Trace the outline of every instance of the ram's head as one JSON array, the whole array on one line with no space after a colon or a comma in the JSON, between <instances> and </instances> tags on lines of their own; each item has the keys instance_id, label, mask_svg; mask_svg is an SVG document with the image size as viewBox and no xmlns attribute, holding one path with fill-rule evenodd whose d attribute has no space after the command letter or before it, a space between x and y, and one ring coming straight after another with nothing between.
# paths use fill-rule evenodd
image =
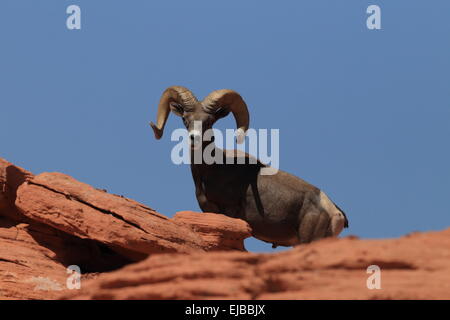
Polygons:
<instances>
[{"instance_id":1,"label":"ram's head","mask_svg":"<svg viewBox=\"0 0 450 320\"><path fill-rule=\"evenodd\" d=\"M152 128L156 139L160 139L163 135L164 127L170 111L182 118L184 124L189 133L192 147L198 146L200 141L203 141L203 135L207 130L212 128L213 124L218 120L226 116L232 111L236 121L237 129L236 135L238 143L242 143L249 126L249 114L246 104L240 95L236 91L224 89L213 91L203 101L198 101L197 99L189 89L179 86L173 86L166 89L162 95L158 108L156 124L149 122Z\"/></svg>"}]
</instances>

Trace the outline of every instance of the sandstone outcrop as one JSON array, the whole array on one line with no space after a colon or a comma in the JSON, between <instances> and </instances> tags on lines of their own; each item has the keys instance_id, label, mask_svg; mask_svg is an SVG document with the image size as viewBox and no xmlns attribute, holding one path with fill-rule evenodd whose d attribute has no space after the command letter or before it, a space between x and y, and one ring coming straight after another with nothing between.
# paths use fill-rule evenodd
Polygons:
<instances>
[{"instance_id":1,"label":"sandstone outcrop","mask_svg":"<svg viewBox=\"0 0 450 320\"><path fill-rule=\"evenodd\" d=\"M219 250L244 250L243 240L250 235L248 225L243 221L211 213L199 214L206 218L204 222L198 223L198 213L188 213L175 219L171 219L142 204L122 196L113 195L78 181L71 177L60 173L44 173L35 175L0 158L0 299L53 299L66 290L67 266L78 265L83 272L83 279L94 278L100 273L117 269L155 254L178 253L183 254ZM205 236L202 230L211 230L215 232L212 237Z\"/></svg>"},{"instance_id":2,"label":"sandstone outcrop","mask_svg":"<svg viewBox=\"0 0 450 320\"><path fill-rule=\"evenodd\" d=\"M187 225L197 233L203 240L208 251L236 250L245 251L244 244L244 239L251 237L251 228L245 221L238 219L230 218L224 215L218 214L207 214L189 211L180 211L171 219L181 224Z\"/></svg>"},{"instance_id":3,"label":"sandstone outcrop","mask_svg":"<svg viewBox=\"0 0 450 320\"><path fill-rule=\"evenodd\" d=\"M359 240L353 237L341 239L326 239L281 253L271 254L257 254L241 252L223 252L197 253L190 255L171 254L167 255L154 255L141 262L101 276L95 280L87 281L82 289L61 297L73 299L450 299L450 229L441 232L419 233L398 239L384 240ZM368 289L367 284L368 275L367 266L376 265L381 268L381 289Z\"/></svg>"},{"instance_id":4,"label":"sandstone outcrop","mask_svg":"<svg viewBox=\"0 0 450 320\"><path fill-rule=\"evenodd\" d=\"M132 200L107 193L80 182L69 176L59 173L43 173L31 179L19 187L17 193L16 206L26 217L80 238L95 240L121 252L129 252L130 257L165 252L182 252L203 251L201 238L188 228L177 224L166 217L147 207Z\"/></svg>"},{"instance_id":5,"label":"sandstone outcrop","mask_svg":"<svg viewBox=\"0 0 450 320\"><path fill-rule=\"evenodd\" d=\"M186 211L176 213L173 218L169 218L138 202L97 189L62 173L44 173L35 175L0 158L0 299L450 299L450 229L438 232L414 233L398 239L374 240L360 240L354 237L338 239L326 239L278 253L254 254L245 251L244 240L252 234L247 222L217 214ZM68 290L66 283L68 279L67 267L77 265L81 270L81 290ZM377 265L381 271L381 289L369 289L367 267Z\"/></svg>"}]
</instances>

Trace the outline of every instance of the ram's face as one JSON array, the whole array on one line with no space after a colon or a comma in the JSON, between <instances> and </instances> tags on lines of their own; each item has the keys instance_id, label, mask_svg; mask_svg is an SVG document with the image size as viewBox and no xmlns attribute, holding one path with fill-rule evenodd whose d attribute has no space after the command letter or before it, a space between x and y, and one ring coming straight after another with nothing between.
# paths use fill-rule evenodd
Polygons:
<instances>
[{"instance_id":1,"label":"ram's face","mask_svg":"<svg viewBox=\"0 0 450 320\"><path fill-rule=\"evenodd\" d=\"M206 112L202 105L200 103L196 105L192 106L184 106L179 104L171 103L171 108L174 113L181 117L184 125L188 131L189 136L191 145L191 148L196 149L201 147L203 143L209 143L211 140L211 136L205 136L205 132L212 128L217 119L217 113L212 113Z\"/></svg>"},{"instance_id":2,"label":"ram's face","mask_svg":"<svg viewBox=\"0 0 450 320\"><path fill-rule=\"evenodd\" d=\"M196 149L201 147L202 143L211 141L211 134L209 137L204 133L211 129L213 125L216 120L213 115L207 113L203 111L197 112L185 112L182 118L183 122L186 127L188 131L191 145L191 148Z\"/></svg>"},{"instance_id":3,"label":"ram's face","mask_svg":"<svg viewBox=\"0 0 450 320\"><path fill-rule=\"evenodd\" d=\"M242 143L249 126L249 115L246 103L239 94L235 91L227 89L216 90L212 92L206 97L202 101L198 101L189 89L179 86L173 86L166 89L160 99L157 116L157 123L149 122L152 128L156 139L161 139L170 111L181 117L185 126L189 132L190 140L194 142L193 146L198 146L200 142L207 141L213 141L212 136L212 127L215 122L232 112L237 124L238 129L236 134L238 143ZM205 132L211 139L205 139Z\"/></svg>"}]
</instances>

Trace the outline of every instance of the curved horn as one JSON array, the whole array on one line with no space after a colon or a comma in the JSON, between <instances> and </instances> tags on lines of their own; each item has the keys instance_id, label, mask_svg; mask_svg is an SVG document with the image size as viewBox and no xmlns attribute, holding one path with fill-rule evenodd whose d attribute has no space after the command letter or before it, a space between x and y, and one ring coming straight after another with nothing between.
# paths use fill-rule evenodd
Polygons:
<instances>
[{"instance_id":1,"label":"curved horn","mask_svg":"<svg viewBox=\"0 0 450 320\"><path fill-rule=\"evenodd\" d=\"M198 101L191 91L185 87L179 86L171 86L164 91L162 95L158 106L156 126L152 121L150 124L153 130L156 139L160 139L163 134L164 127L170 112L170 103L175 102L184 105L190 105L194 104Z\"/></svg>"},{"instance_id":2,"label":"curved horn","mask_svg":"<svg viewBox=\"0 0 450 320\"><path fill-rule=\"evenodd\" d=\"M240 94L235 91L226 89L212 91L203 101L204 106L208 109L216 109L220 107L224 107L231 111L235 117L237 128L238 128L236 133L237 137L237 143L242 143L244 140L245 134L249 127L249 114L247 106Z\"/></svg>"}]
</instances>

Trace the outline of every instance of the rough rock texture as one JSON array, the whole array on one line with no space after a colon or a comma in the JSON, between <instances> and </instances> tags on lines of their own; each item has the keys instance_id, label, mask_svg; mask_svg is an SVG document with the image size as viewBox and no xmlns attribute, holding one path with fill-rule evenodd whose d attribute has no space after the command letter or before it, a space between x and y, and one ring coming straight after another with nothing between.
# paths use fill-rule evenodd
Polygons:
<instances>
[{"instance_id":1,"label":"rough rock texture","mask_svg":"<svg viewBox=\"0 0 450 320\"><path fill-rule=\"evenodd\" d=\"M2 212L2 216L8 216L9 218L19 220L24 218L17 210L14 205L16 198L16 194L18 187L28 179L32 179L33 174L17 166L16 166L1 158L0 159L0 211Z\"/></svg>"},{"instance_id":2,"label":"rough rock texture","mask_svg":"<svg viewBox=\"0 0 450 320\"><path fill-rule=\"evenodd\" d=\"M91 270L100 270L104 271L115 269L131 262L120 255L115 254L105 246L92 240L82 240L59 231L51 227L24 216L15 206L15 203L18 187L34 177L31 173L0 158L0 299L52 299L64 289L67 276L65 267L75 263L87 272Z\"/></svg>"},{"instance_id":3,"label":"rough rock texture","mask_svg":"<svg viewBox=\"0 0 450 320\"><path fill-rule=\"evenodd\" d=\"M3 218L0 221L0 299L39 299L43 297L50 299L55 298L65 281L65 267L60 263L53 260L54 252L38 243L33 236L40 233L36 230L33 234L28 232L26 223L17 225ZM46 283L56 290L45 290L45 288L38 285L44 285ZM48 235L49 239L53 235Z\"/></svg>"},{"instance_id":4,"label":"rough rock texture","mask_svg":"<svg viewBox=\"0 0 450 320\"><path fill-rule=\"evenodd\" d=\"M190 226L195 232L201 236L205 243L208 251L222 250L234 250L245 251L244 244L244 239L251 237L251 228L245 221L228 217L221 214L210 214L188 211L183 211L176 213L172 220L176 221L176 222Z\"/></svg>"},{"instance_id":5,"label":"rough rock texture","mask_svg":"<svg viewBox=\"0 0 450 320\"><path fill-rule=\"evenodd\" d=\"M127 255L131 258L135 256L139 258L150 253L203 251L203 243L201 238L190 229L177 224L166 217L143 205L127 198L109 194L78 181L69 176L59 173L44 173L37 176L20 186L17 192L16 206L26 217L53 227L66 233L84 239L91 239L105 244Z\"/></svg>"},{"instance_id":6,"label":"rough rock texture","mask_svg":"<svg viewBox=\"0 0 450 320\"><path fill-rule=\"evenodd\" d=\"M95 278L99 273L117 269L131 263L145 259L149 254L162 253L182 253L203 252L207 250L243 250L243 240L250 235L248 225L242 221L215 214L200 214L208 221L201 224L203 230L214 230L214 241L200 232L196 232L198 213L185 214L180 222L170 219L135 201L99 190L60 173L44 173L37 176L0 158L0 299L52 299L66 291L67 267L71 265L78 265L83 272L82 279ZM230 228L230 223L238 227Z\"/></svg>"},{"instance_id":7,"label":"rough rock texture","mask_svg":"<svg viewBox=\"0 0 450 320\"><path fill-rule=\"evenodd\" d=\"M63 298L80 299L450 299L450 228L445 231L410 235L399 239L385 240L359 240L351 237L342 239L326 239L277 254L257 254L238 252L216 252L187 255L172 254L168 255L154 255L141 262L110 273L101 275L97 279L85 282L81 290L62 295ZM369 265L378 265L381 269L381 290L368 290L366 283L368 278L367 269Z\"/></svg>"},{"instance_id":8,"label":"rough rock texture","mask_svg":"<svg viewBox=\"0 0 450 320\"><path fill-rule=\"evenodd\" d=\"M246 222L213 213L180 212L170 219L135 201L99 190L60 173L44 173L36 176L0 158L0 299L229 299L450 299L450 229L439 232L415 233L399 239L379 240L360 240L350 237L342 239L327 239L276 254L256 254L244 252L243 240L252 233ZM79 266L83 274L81 290L66 289L67 269L71 264ZM381 269L381 290L369 290L365 284L369 276L366 271L369 265L378 265Z\"/></svg>"}]
</instances>

